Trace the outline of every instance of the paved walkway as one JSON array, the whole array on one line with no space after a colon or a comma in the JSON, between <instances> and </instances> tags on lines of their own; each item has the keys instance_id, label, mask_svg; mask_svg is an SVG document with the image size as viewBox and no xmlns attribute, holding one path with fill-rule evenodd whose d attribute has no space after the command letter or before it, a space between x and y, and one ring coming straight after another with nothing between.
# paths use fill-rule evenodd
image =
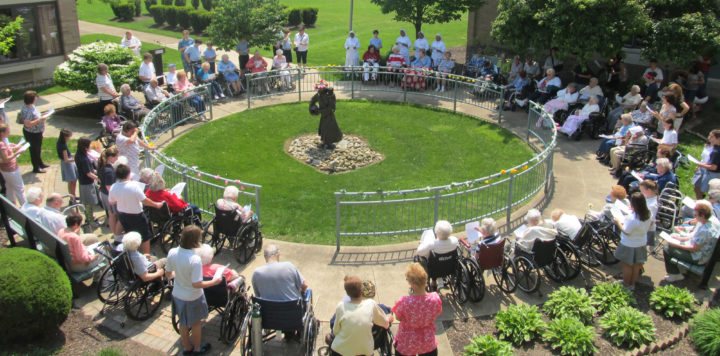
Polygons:
<instances>
[{"instance_id":1,"label":"paved walkway","mask_svg":"<svg viewBox=\"0 0 720 356\"><path fill-rule=\"evenodd\" d=\"M353 274L374 281L378 287L376 301L391 305L408 291L402 275L417 246L416 242L384 246L360 247L343 247L338 255L333 246L308 245L274 241L280 246L282 260L293 262L300 270L314 291L316 314L321 321L321 336L329 330L327 322L334 311L335 305L343 296L342 279L345 274ZM554 166L554 189L545 202L534 202L543 205L546 216L553 208L562 208L570 213L583 216L590 202L599 207L613 182L604 166L598 165L593 158L598 142L590 140L570 141L561 136L555 155ZM170 304L165 302L157 316L143 322L126 320L122 308L113 308L100 315L101 303L96 299L94 287L81 289L75 304L96 321L136 341L162 351L174 354L180 351L179 338L172 329L170 321ZM510 304L519 303L539 304L545 297L518 292L507 296L495 286L491 276L486 274L487 294L481 303L458 305L452 296L443 297L443 313L436 324L440 355L458 354L462 350L452 350L442 327L442 321L492 314ZM58 167L54 164L45 175L27 174L28 168L23 166L25 184L41 186L46 191L66 192L65 186L61 181ZM97 131L96 124L93 120L53 119L48 122L47 136L54 137L60 128L70 126L75 132L91 134ZM214 343L214 354L233 355L240 354L239 342L234 345L225 346L215 341L219 335L219 317L212 314L205 330L205 339ZM52 104L57 108L95 100L83 93L67 92L45 96L40 108ZM236 99L213 105L214 117L218 119L247 109L247 99ZM253 270L264 263L261 254L245 266L239 266L230 255L224 253L216 258L216 262L229 265L248 277ZM618 265L588 271L587 281L578 276L571 284L578 286L594 283L618 271ZM664 274L662 261L652 257L646 266L647 274L639 282L656 285ZM521 132L527 124L526 113L506 113L501 126L515 132ZM253 107L296 101L295 94L253 101ZM113 27L81 23L81 30L113 34L120 30ZM459 105L457 111L484 118L495 123L495 118L487 116L485 112L475 107ZM269 349L272 355L299 355L298 351L275 342ZM452 109L448 103L435 101L431 98L410 96L408 100ZM397 96L390 94L361 93L356 98L398 100ZM12 123L19 107L9 105L8 110ZM545 295L553 289L545 278L541 290ZM709 292L697 292L699 298L709 298ZM153 35L135 33L145 41ZM183 130L190 131L193 125L186 125ZM715 279L711 285L717 287Z\"/></svg>"}]
</instances>

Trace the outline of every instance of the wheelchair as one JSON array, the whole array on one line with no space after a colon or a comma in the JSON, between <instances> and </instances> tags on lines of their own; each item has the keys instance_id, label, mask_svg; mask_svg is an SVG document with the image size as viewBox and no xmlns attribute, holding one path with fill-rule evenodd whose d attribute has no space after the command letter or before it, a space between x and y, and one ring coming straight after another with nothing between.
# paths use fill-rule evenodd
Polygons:
<instances>
[{"instance_id":1,"label":"wheelchair","mask_svg":"<svg viewBox=\"0 0 720 356\"><path fill-rule=\"evenodd\" d=\"M109 148L115 144L115 135L107 129L107 127L103 121L101 120L99 123L102 127L100 131L94 140L98 141L102 144L103 148ZM128 119L122 115L118 115L122 123L126 122Z\"/></svg>"},{"instance_id":2,"label":"wheelchair","mask_svg":"<svg viewBox=\"0 0 720 356\"><path fill-rule=\"evenodd\" d=\"M380 356L393 356L393 351L394 335L389 327L388 329L377 325L373 325L371 330L374 344L374 350L377 351ZM318 349L317 356L326 356L330 354L330 348L332 340L325 339L327 345Z\"/></svg>"},{"instance_id":3,"label":"wheelchair","mask_svg":"<svg viewBox=\"0 0 720 356\"><path fill-rule=\"evenodd\" d=\"M547 241L536 239L531 250L527 250L521 247L516 245L513 261L515 266L517 286L523 291L527 293L531 293L539 290L541 282L540 271L543 270L546 276L556 282L560 283L566 280L570 274L570 268L565 256L557 247L557 243L555 240Z\"/></svg>"},{"instance_id":4,"label":"wheelchair","mask_svg":"<svg viewBox=\"0 0 720 356\"><path fill-rule=\"evenodd\" d=\"M423 257L416 257L415 261L424 264L428 275L428 279L426 289L428 292L432 291L430 285L431 279L442 279L444 285L448 286L452 293L457 299L460 304L464 304L469 299L474 282L472 278L466 262L468 258L462 256L462 252L459 248L448 253L440 254L431 251L426 261ZM482 292L479 294L481 299L484 294L484 280L482 280ZM482 278L482 273L477 274Z\"/></svg>"},{"instance_id":5,"label":"wheelchair","mask_svg":"<svg viewBox=\"0 0 720 356\"><path fill-rule=\"evenodd\" d=\"M130 318L138 321L146 320L157 312L165 296L166 283L164 277L158 278L145 282L133 272L131 261L126 251L118 252L106 241L94 250L110 261L108 268L103 272L97 286L98 297L103 303L103 307L99 313L103 314L107 305L116 305L123 302L125 314ZM125 325L123 320L121 327Z\"/></svg>"},{"instance_id":6,"label":"wheelchair","mask_svg":"<svg viewBox=\"0 0 720 356\"><path fill-rule=\"evenodd\" d=\"M182 212L174 214L170 212L167 202L163 202L163 206L159 209L145 206L144 210L149 221L150 225L150 229L152 236L151 241L158 241L163 251L167 254L170 249L179 245L181 231L185 226L194 225L202 227L201 217L196 215L188 208Z\"/></svg>"},{"instance_id":7,"label":"wheelchair","mask_svg":"<svg viewBox=\"0 0 720 356\"><path fill-rule=\"evenodd\" d=\"M243 82L243 76L238 72L240 79L238 79L240 86L241 90L242 91L238 92L233 91L232 86L224 77L225 76L221 73L217 73L217 77L216 80L223 90L225 92L230 94L227 96L234 96L238 95L244 91L245 90Z\"/></svg>"},{"instance_id":8,"label":"wheelchair","mask_svg":"<svg viewBox=\"0 0 720 356\"><path fill-rule=\"evenodd\" d=\"M216 250L216 254L220 253L226 242L233 253L237 261L242 264L249 262L255 252L259 252L262 248L263 238L259 223L255 217L249 222L243 222L234 210L223 210L214 205L215 212L215 216L205 227L203 233L203 242L209 242Z\"/></svg>"},{"instance_id":9,"label":"wheelchair","mask_svg":"<svg viewBox=\"0 0 720 356\"><path fill-rule=\"evenodd\" d=\"M604 215L596 218L586 214L585 220L592 232L592 238L590 242L589 250L594 256L597 261L604 265L612 265L617 263L620 261L614 257L614 252L618 245L620 240L620 231L612 221Z\"/></svg>"},{"instance_id":10,"label":"wheelchair","mask_svg":"<svg viewBox=\"0 0 720 356\"><path fill-rule=\"evenodd\" d=\"M481 301L485 294L485 283L483 271L475 259L470 248L470 244L465 239L459 239L458 253L461 258L461 263L464 264L469 274L469 278L470 282L467 290L468 299L474 303Z\"/></svg>"},{"instance_id":11,"label":"wheelchair","mask_svg":"<svg viewBox=\"0 0 720 356\"><path fill-rule=\"evenodd\" d=\"M505 293L513 293L517 287L515 275L515 265L510 257L509 250L507 253L505 250L506 239L502 238L499 242L492 244L487 244L481 241L478 248L477 260L472 260L482 272L487 270L491 271L497 286Z\"/></svg>"},{"instance_id":12,"label":"wheelchair","mask_svg":"<svg viewBox=\"0 0 720 356\"><path fill-rule=\"evenodd\" d=\"M260 354L253 342L253 317L261 318L261 330L257 331L261 334L263 343L275 337L276 331L299 330L301 337L301 344L304 350L304 356L312 356L315 351L315 342L318 334L319 322L315 317L311 290L307 290L303 299L282 302L265 300L254 296L251 298L252 308L244 317L240 331L241 341L241 354L247 356Z\"/></svg>"},{"instance_id":13,"label":"wheelchair","mask_svg":"<svg viewBox=\"0 0 720 356\"><path fill-rule=\"evenodd\" d=\"M221 316L220 333L220 340L227 345L232 345L240 334L243 318L249 310L249 300L245 284L245 280L243 276L239 276L240 281L231 283L228 283L223 276L223 282L214 286L204 289L207 305L210 312L216 311ZM172 324L175 331L179 334L179 328L178 315L176 309L175 304L171 303ZM204 281L212 280L212 277L204 277Z\"/></svg>"}]
</instances>

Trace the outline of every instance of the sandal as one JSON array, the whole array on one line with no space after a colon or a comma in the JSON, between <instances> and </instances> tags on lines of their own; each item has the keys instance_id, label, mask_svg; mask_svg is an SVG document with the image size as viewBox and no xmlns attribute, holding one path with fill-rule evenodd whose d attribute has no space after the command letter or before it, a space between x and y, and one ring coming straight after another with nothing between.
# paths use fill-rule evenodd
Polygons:
<instances>
[{"instance_id":1,"label":"sandal","mask_svg":"<svg viewBox=\"0 0 720 356\"><path fill-rule=\"evenodd\" d=\"M194 351L193 354L194 355L202 355L208 352L211 348L211 344L209 343L204 343L202 344L201 344L200 348Z\"/></svg>"}]
</instances>

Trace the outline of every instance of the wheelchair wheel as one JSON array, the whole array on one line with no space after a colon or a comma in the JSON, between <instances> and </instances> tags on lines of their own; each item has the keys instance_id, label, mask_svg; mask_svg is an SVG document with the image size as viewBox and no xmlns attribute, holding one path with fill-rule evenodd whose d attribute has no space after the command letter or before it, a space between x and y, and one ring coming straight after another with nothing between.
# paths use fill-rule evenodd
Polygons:
<instances>
[{"instance_id":1,"label":"wheelchair wheel","mask_svg":"<svg viewBox=\"0 0 720 356\"><path fill-rule=\"evenodd\" d=\"M248 304L246 299L242 296L237 296L230 301L230 305L226 307L222 315L220 330L220 337L223 343L229 345L233 343L240 334L243 318L248 312Z\"/></svg>"},{"instance_id":2,"label":"wheelchair wheel","mask_svg":"<svg viewBox=\"0 0 720 356\"><path fill-rule=\"evenodd\" d=\"M498 286L502 291L506 293L510 293L514 292L517 287L516 278L516 269L514 263L508 259L504 259L501 267L499 267L492 269L493 276Z\"/></svg>"},{"instance_id":3,"label":"wheelchair wheel","mask_svg":"<svg viewBox=\"0 0 720 356\"><path fill-rule=\"evenodd\" d=\"M459 261L454 275L449 277L449 286L451 291L455 296L461 304L467 302L471 282L470 278L470 274L465 265L460 261Z\"/></svg>"},{"instance_id":4,"label":"wheelchair wheel","mask_svg":"<svg viewBox=\"0 0 720 356\"><path fill-rule=\"evenodd\" d=\"M601 263L598 259L598 255L592 246L593 241L588 241L584 246L580 248L580 261L585 265L589 267L597 267L601 265Z\"/></svg>"},{"instance_id":5,"label":"wheelchair wheel","mask_svg":"<svg viewBox=\"0 0 720 356\"><path fill-rule=\"evenodd\" d=\"M252 329L251 325L252 313L250 310L245 316L242 321L240 330L239 335L241 339L241 356L253 356L252 341Z\"/></svg>"},{"instance_id":6,"label":"wheelchair wheel","mask_svg":"<svg viewBox=\"0 0 720 356\"><path fill-rule=\"evenodd\" d=\"M236 260L241 264L246 264L251 260L256 250L257 238L257 232L254 227L250 225L245 225L240 231L239 235L234 239L234 243L232 247Z\"/></svg>"},{"instance_id":7,"label":"wheelchair wheel","mask_svg":"<svg viewBox=\"0 0 720 356\"><path fill-rule=\"evenodd\" d=\"M169 251L169 250L179 245L180 237L180 232L182 229L182 225L180 221L169 220L163 227L159 234L159 240L163 251L166 255Z\"/></svg>"},{"instance_id":8,"label":"wheelchair wheel","mask_svg":"<svg viewBox=\"0 0 720 356\"><path fill-rule=\"evenodd\" d=\"M558 248L556 251L553 261L548 265L542 267L548 277L555 282L560 283L570 279L570 276L572 272L571 267L563 252Z\"/></svg>"},{"instance_id":9,"label":"wheelchair wheel","mask_svg":"<svg viewBox=\"0 0 720 356\"><path fill-rule=\"evenodd\" d=\"M159 278L146 283L136 282L138 285L130 290L125 300L124 308L126 313L131 319L141 321L148 319L158 310L164 297L164 290L163 281Z\"/></svg>"},{"instance_id":10,"label":"wheelchair wheel","mask_svg":"<svg viewBox=\"0 0 720 356\"><path fill-rule=\"evenodd\" d=\"M513 262L515 266L517 286L524 292L529 293L536 291L540 285L540 280L538 271L531 260L524 256L516 256Z\"/></svg>"},{"instance_id":11,"label":"wheelchair wheel","mask_svg":"<svg viewBox=\"0 0 720 356\"><path fill-rule=\"evenodd\" d=\"M590 244L589 248L596 259L601 263L605 265L610 265L615 264L620 261L614 257L613 252L604 239L598 236L593 236L589 244Z\"/></svg>"},{"instance_id":12,"label":"wheelchair wheel","mask_svg":"<svg viewBox=\"0 0 720 356\"><path fill-rule=\"evenodd\" d=\"M571 279L575 278L579 274L582 267L582 264L580 256L581 254L578 250L570 241L566 240L558 240L558 250L564 255L569 268L568 273L567 279Z\"/></svg>"},{"instance_id":13,"label":"wheelchair wheel","mask_svg":"<svg viewBox=\"0 0 720 356\"><path fill-rule=\"evenodd\" d=\"M470 283L468 295L469 299L474 303L478 302L483 299L485 292L485 282L482 269L480 268L475 260L471 258L467 258L464 262L469 273L470 279Z\"/></svg>"},{"instance_id":14,"label":"wheelchair wheel","mask_svg":"<svg viewBox=\"0 0 720 356\"><path fill-rule=\"evenodd\" d=\"M179 324L177 311L175 306L174 301L171 300L171 320L174 331L179 334L180 333L179 328Z\"/></svg>"},{"instance_id":15,"label":"wheelchair wheel","mask_svg":"<svg viewBox=\"0 0 720 356\"><path fill-rule=\"evenodd\" d=\"M309 321L305 327L304 337L305 351L305 355L313 355L315 350L315 343L317 338L319 326L319 321L314 318L314 314L310 313L308 317Z\"/></svg>"},{"instance_id":16,"label":"wheelchair wheel","mask_svg":"<svg viewBox=\"0 0 720 356\"><path fill-rule=\"evenodd\" d=\"M119 278L114 272L113 268L109 267L108 266L102 274L97 285L97 298L107 305L115 305L119 303L123 296L126 288L126 283Z\"/></svg>"}]
</instances>

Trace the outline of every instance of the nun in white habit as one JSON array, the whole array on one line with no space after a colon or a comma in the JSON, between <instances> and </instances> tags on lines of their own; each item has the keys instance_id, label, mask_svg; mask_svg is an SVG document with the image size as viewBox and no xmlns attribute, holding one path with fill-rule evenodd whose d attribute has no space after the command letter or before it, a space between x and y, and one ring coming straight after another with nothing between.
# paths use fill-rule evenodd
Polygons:
<instances>
[{"instance_id":1,"label":"nun in white habit","mask_svg":"<svg viewBox=\"0 0 720 356\"><path fill-rule=\"evenodd\" d=\"M399 54L405 58L406 65L410 63L410 58L409 56L411 44L412 46L411 39L406 35L406 31L402 28L400 31L400 36L396 40L395 44L399 49Z\"/></svg>"},{"instance_id":2,"label":"nun in white habit","mask_svg":"<svg viewBox=\"0 0 720 356\"><path fill-rule=\"evenodd\" d=\"M415 58L419 58L420 57L419 52L426 52L429 48L429 44L423 32L421 31L417 33L417 38L414 43L415 54Z\"/></svg>"},{"instance_id":3,"label":"nun in white habit","mask_svg":"<svg viewBox=\"0 0 720 356\"><path fill-rule=\"evenodd\" d=\"M439 64L442 60L446 49L444 42L443 42L441 34L437 33L435 39L430 47L431 51L432 67L436 69Z\"/></svg>"},{"instance_id":4,"label":"nun in white habit","mask_svg":"<svg viewBox=\"0 0 720 356\"><path fill-rule=\"evenodd\" d=\"M346 67L355 66L359 66L359 52L360 44L359 39L355 36L355 32L351 30L348 37L345 42L346 56L345 65Z\"/></svg>"}]
</instances>

